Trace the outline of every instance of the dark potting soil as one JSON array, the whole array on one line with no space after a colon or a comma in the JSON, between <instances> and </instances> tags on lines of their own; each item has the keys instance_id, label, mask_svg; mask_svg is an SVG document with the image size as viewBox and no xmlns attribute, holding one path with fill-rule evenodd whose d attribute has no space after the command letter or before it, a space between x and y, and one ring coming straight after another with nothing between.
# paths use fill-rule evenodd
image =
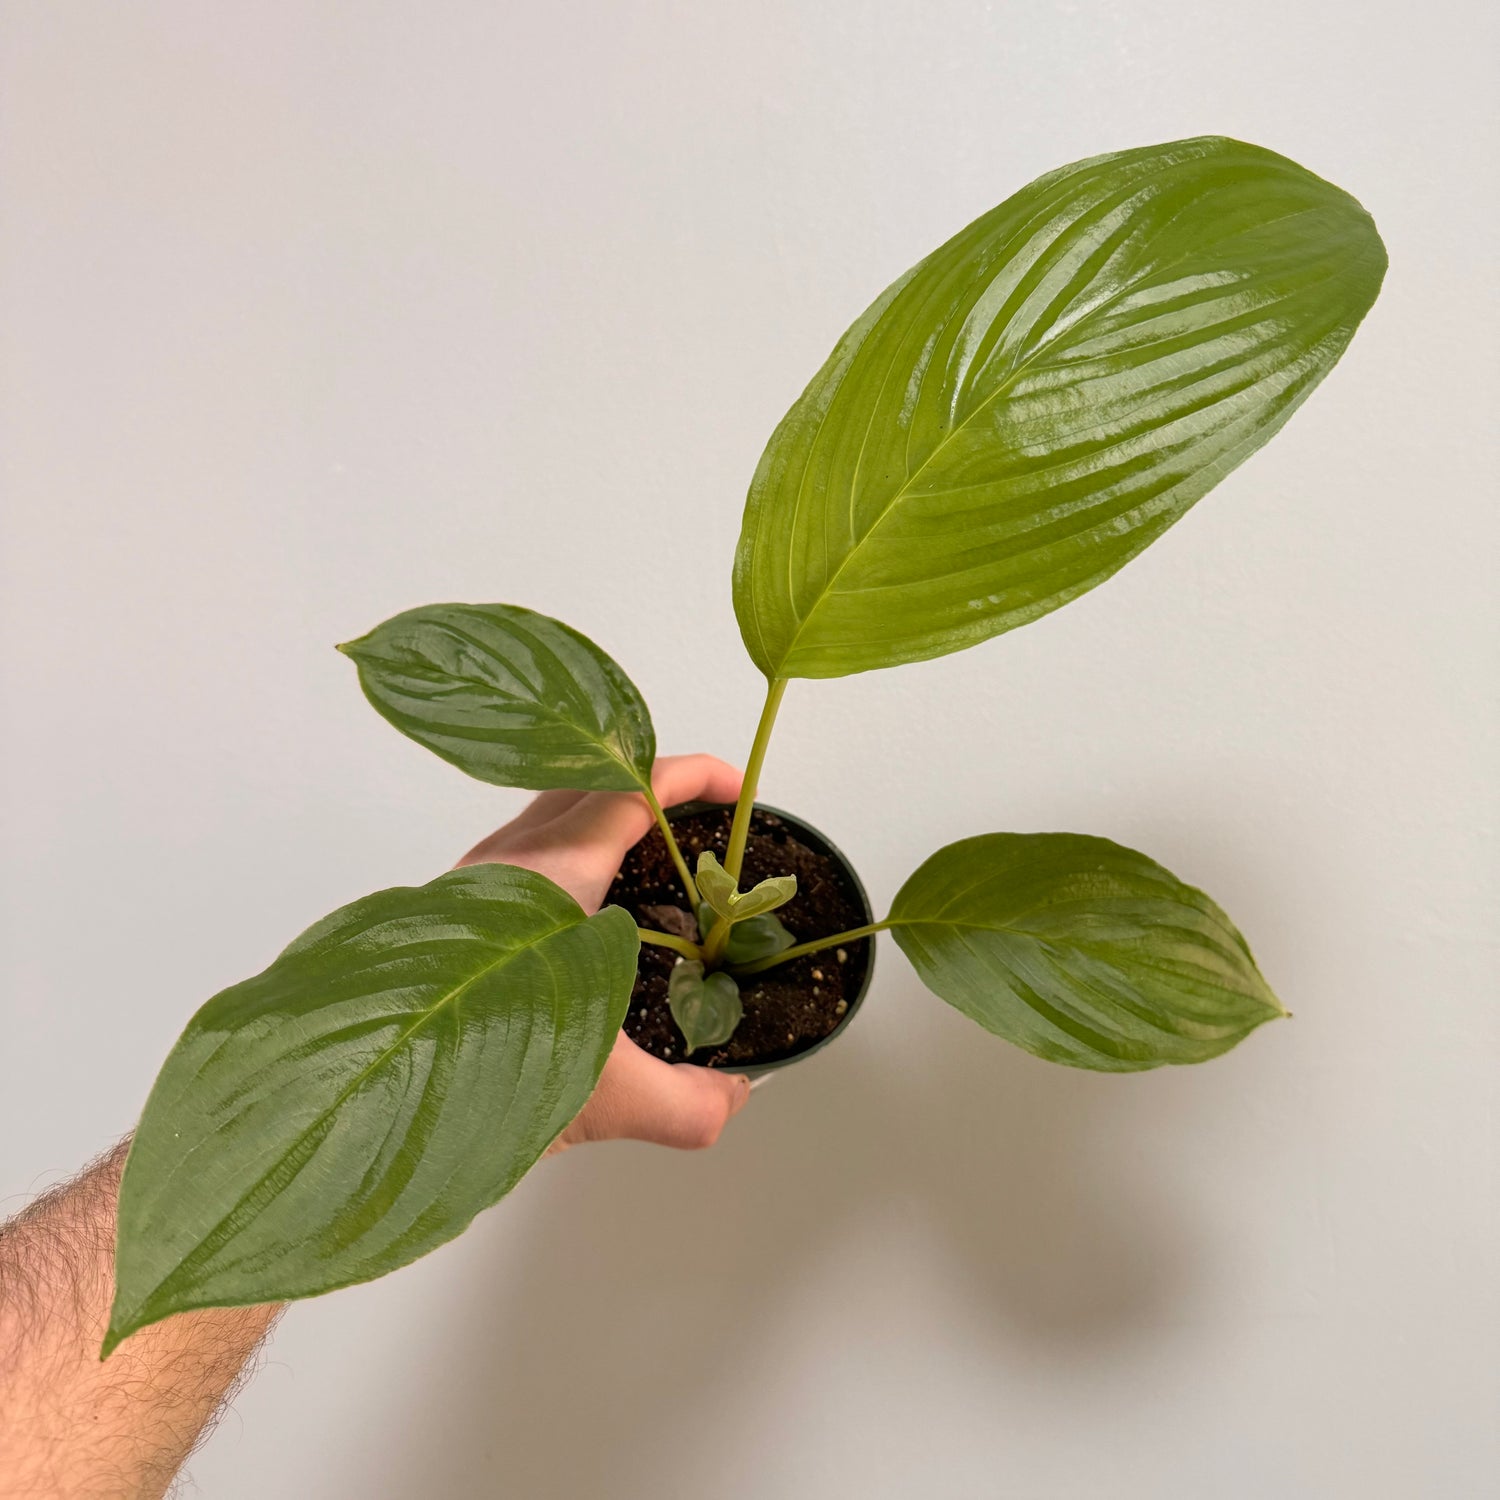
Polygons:
<instances>
[{"instance_id":1,"label":"dark potting soil","mask_svg":"<svg viewBox=\"0 0 1500 1500\"><path fill-rule=\"evenodd\" d=\"M668 975L678 956L671 949L642 944L636 982L624 1027L626 1034L648 1052L671 1063L687 1060L708 1066L743 1065L786 1059L814 1045L838 1026L858 993L870 961L870 937L801 957L741 982L743 1018L730 1042L685 1056L685 1043L666 1002ZM752 818L740 883L743 890L772 875L794 874L798 883L796 896L776 913L799 943L863 925L869 919L846 872L834 859L802 842L793 827L775 814L756 809ZM697 927L660 830L655 827L629 851L606 900L629 910L640 925L697 939ZM673 817L672 826L690 869L705 848L725 857L733 809L714 808Z\"/></svg>"}]
</instances>

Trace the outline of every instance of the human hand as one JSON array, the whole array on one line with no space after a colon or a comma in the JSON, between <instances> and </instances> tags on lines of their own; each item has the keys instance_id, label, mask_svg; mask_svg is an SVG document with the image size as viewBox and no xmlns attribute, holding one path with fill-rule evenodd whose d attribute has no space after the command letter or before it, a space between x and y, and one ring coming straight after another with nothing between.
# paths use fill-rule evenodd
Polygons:
<instances>
[{"instance_id":1,"label":"human hand","mask_svg":"<svg viewBox=\"0 0 1500 1500\"><path fill-rule=\"evenodd\" d=\"M592 1097L549 1150L550 1155L582 1141L633 1138L690 1150L714 1145L728 1119L742 1108L749 1096L749 1081L741 1075L720 1073L691 1064L669 1064L650 1056L621 1032ZM541 793L514 819L468 851L458 866L495 861L527 868L548 877L570 893L589 914L600 908L626 853L653 825L653 816L640 794L557 790ZM739 796L741 772L709 755L658 758L653 769L652 787L662 807L696 799L727 803Z\"/></svg>"}]
</instances>

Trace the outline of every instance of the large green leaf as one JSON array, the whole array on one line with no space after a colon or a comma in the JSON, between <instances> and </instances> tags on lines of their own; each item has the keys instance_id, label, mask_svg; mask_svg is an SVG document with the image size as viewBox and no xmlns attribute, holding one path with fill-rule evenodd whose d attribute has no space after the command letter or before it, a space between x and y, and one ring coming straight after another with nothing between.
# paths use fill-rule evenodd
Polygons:
<instances>
[{"instance_id":1,"label":"large green leaf","mask_svg":"<svg viewBox=\"0 0 1500 1500\"><path fill-rule=\"evenodd\" d=\"M1107 1071L1135 1071L1165 1064L1202 1062L1227 1050L1260 1024L1284 1014L1236 928L1211 900L1145 856L1101 838L1070 834L997 834L966 839L937 851L905 882L891 909L894 936L931 990L988 1029L1047 1060Z\"/></svg>"},{"instance_id":2,"label":"large green leaf","mask_svg":"<svg viewBox=\"0 0 1500 1500\"><path fill-rule=\"evenodd\" d=\"M770 677L833 677L943 655L1036 619L1107 579L1276 431L1337 360L1378 292L1387 259L1371 218L1352 197L1279 155L1224 138L1206 137L1095 158L1049 173L970 225L894 284L852 327L772 436L751 486L733 575L736 614L751 658Z\"/></svg>"},{"instance_id":3,"label":"large green leaf","mask_svg":"<svg viewBox=\"0 0 1500 1500\"><path fill-rule=\"evenodd\" d=\"M422 887L385 890L343 907L301 935L266 971L215 996L194 1016L157 1078L128 1157L120 1195L116 1295L104 1352L140 1327L187 1308L261 1303L323 1292L399 1268L453 1237L512 1187L587 1100L625 1017L639 946L633 919L613 906L590 918L560 887L530 871L489 863L449 873Z\"/></svg>"},{"instance_id":4,"label":"large green leaf","mask_svg":"<svg viewBox=\"0 0 1500 1500\"><path fill-rule=\"evenodd\" d=\"M379 713L403 733L479 780L515 787L634 790L649 785L656 741L647 706L625 672L590 640L555 619L522 608L500 604L439 604L406 611L339 649L354 659L365 694Z\"/></svg>"}]
</instances>

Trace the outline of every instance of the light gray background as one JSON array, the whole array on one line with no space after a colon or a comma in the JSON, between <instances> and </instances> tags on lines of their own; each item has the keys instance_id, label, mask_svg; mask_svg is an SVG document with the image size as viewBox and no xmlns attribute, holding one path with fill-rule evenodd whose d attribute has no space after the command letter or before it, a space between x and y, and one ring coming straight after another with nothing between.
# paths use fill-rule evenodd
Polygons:
<instances>
[{"instance_id":1,"label":"light gray background","mask_svg":"<svg viewBox=\"0 0 1500 1500\"><path fill-rule=\"evenodd\" d=\"M938 844L985 829L1083 829L1139 846L1217 895L1296 1014L1210 1067L1119 1080L1049 1067L986 1037L922 991L892 946L861 1021L835 1050L761 1092L719 1151L692 1159L625 1145L549 1162L461 1241L387 1280L293 1309L260 1376L191 1467L207 1497L1052 1497L1478 1497L1497 1476L1494 897L1496 369L1493 8L1471 3L738 4L428 4L7 5L0 40L5 884L0 1196L13 1207L125 1131L185 1016L339 902L435 873L524 799L467 781L381 724L331 645L417 602L504 599L556 613L600 640L643 686L666 747L744 756L760 693L737 640L726 585L742 496L764 438L846 324L907 264L1034 175L1081 155L1213 130L1281 149L1360 196L1383 229L1393 265L1383 297L1342 365L1278 439L1117 580L1060 614L966 655L790 692L763 791L819 823L855 857L880 901Z\"/></svg>"}]
</instances>

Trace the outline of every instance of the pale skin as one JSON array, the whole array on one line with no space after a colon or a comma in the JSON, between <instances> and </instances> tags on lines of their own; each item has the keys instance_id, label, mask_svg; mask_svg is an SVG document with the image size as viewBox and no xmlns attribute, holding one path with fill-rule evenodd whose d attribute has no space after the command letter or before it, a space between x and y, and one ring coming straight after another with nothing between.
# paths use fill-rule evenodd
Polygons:
<instances>
[{"instance_id":1,"label":"pale skin","mask_svg":"<svg viewBox=\"0 0 1500 1500\"><path fill-rule=\"evenodd\" d=\"M131 1335L104 1363L97 1358L113 1290L113 1247L117 1193L128 1142L121 1143L70 1182L40 1198L0 1228L0 1492L9 1500L160 1497L236 1386L283 1308L276 1306L183 1312ZM749 1097L746 1079L651 1058L620 1034L594 1095L548 1151L549 1156L582 1142L630 1138L686 1149L710 1147ZM538 796L518 817L481 842L457 863L503 862L535 870L567 889L590 913L601 905L625 853L654 823L645 799L635 794L552 791ZM660 758L653 771L653 791L663 806L694 799L732 802L740 791L740 772L711 756Z\"/></svg>"}]
</instances>

